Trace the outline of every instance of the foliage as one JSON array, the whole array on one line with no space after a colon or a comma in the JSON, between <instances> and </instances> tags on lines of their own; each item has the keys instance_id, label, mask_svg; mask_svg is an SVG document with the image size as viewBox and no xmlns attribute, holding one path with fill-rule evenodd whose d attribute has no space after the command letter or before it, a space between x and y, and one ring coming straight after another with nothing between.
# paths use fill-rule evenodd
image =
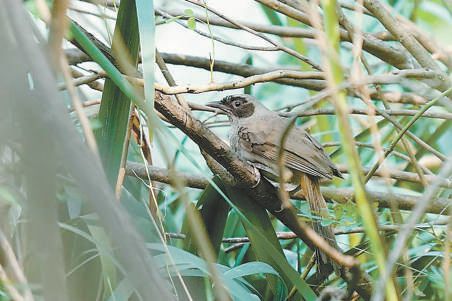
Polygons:
<instances>
[{"instance_id":1,"label":"foliage","mask_svg":"<svg viewBox=\"0 0 452 301\"><path fill-rule=\"evenodd\" d=\"M0 24L0 40L5 48L0 60L0 177L0 300L149 300L153 298L185 300L315 300L332 289L350 299L368 298L352 286L356 273L370 277L374 300L452 300L450 254L451 225L448 209L451 185L450 142L451 107L449 70L452 66L448 28L452 22L452 4L447 1L258 1L247 4L241 2L124 0L87 3L83 1L28 1L24 4L6 0ZM230 158L195 140L189 133L209 129L226 140L227 121L202 105L208 100L243 91L256 97L267 106L288 116L299 115L295 124L306 128L319 140L346 177L322 184L322 191L329 200L329 213L321 224L334 226L342 252L359 260L359 266L342 275L331 274L327 279L318 279L312 252L298 232L275 212L263 207L249 185L230 180ZM168 93L180 113L203 121L198 125L161 117L158 96ZM315 219L304 199L291 192L291 201L301 222ZM380 5L391 11L387 20L372 9ZM94 130L98 148L92 148L88 139ZM247 80L256 83L238 91L235 87ZM47 46L50 54L62 56L48 60L42 51ZM276 70L285 70L285 76L268 78ZM177 49L177 55L166 52L165 47ZM252 14L240 12L251 4ZM259 18L239 21L245 15ZM59 41L56 49L48 41Z\"/></svg>"}]
</instances>

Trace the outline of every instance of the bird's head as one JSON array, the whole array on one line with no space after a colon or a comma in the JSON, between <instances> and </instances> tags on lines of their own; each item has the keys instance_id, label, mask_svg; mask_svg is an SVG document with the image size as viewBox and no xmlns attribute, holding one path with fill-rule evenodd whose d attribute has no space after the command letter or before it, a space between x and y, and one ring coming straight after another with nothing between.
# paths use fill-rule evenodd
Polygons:
<instances>
[{"instance_id":1,"label":"bird's head","mask_svg":"<svg viewBox=\"0 0 452 301\"><path fill-rule=\"evenodd\" d=\"M246 118L252 116L257 110L261 109L265 109L255 98L249 95L245 94L239 94L237 95L230 95L225 97L220 101L208 103L207 106L218 109L222 111L231 118Z\"/></svg>"}]
</instances>

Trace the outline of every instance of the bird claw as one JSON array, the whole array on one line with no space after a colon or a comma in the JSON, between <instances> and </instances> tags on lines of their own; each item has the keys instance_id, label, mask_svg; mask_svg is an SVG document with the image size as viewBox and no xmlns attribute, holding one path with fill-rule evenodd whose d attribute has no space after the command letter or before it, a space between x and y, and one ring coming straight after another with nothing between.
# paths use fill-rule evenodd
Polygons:
<instances>
[{"instance_id":1,"label":"bird claw","mask_svg":"<svg viewBox=\"0 0 452 301\"><path fill-rule=\"evenodd\" d=\"M281 204L281 205L280 209L276 210L274 210L275 213L279 213L283 211L285 208L284 204Z\"/></svg>"},{"instance_id":2,"label":"bird claw","mask_svg":"<svg viewBox=\"0 0 452 301\"><path fill-rule=\"evenodd\" d=\"M256 166L251 162L248 161L248 162L253 168L253 170L257 180L256 183L250 188L254 188L258 186L261 180L261 176L260 172Z\"/></svg>"}]
</instances>

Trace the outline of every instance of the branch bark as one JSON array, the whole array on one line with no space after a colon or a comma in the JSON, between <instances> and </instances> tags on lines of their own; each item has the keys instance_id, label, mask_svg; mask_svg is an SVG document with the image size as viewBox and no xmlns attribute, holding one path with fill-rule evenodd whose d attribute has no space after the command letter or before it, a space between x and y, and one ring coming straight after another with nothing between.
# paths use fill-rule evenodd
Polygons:
<instances>
[{"instance_id":1,"label":"branch bark","mask_svg":"<svg viewBox=\"0 0 452 301\"><path fill-rule=\"evenodd\" d=\"M265 68L242 64L238 64L221 60L216 60L213 69L214 71L237 75L244 77L248 77L261 74L272 72L280 69L276 67L269 68ZM188 66L205 70L210 71L210 59L196 56L180 54L168 53L161 53L162 58L167 64ZM418 105L426 103L425 98L417 94L411 93L392 92L376 93L376 91L372 91L372 98L380 100L384 100L393 103L405 103ZM273 82L286 85L304 88L309 90L320 91L326 88L325 80L321 79L301 79L279 78L274 78ZM90 61L89 57L81 51L75 48L64 50L71 65L75 65L85 62ZM283 70L291 71L295 71L300 69L295 67L288 67ZM351 90L349 92L353 94Z\"/></svg>"},{"instance_id":2,"label":"branch bark","mask_svg":"<svg viewBox=\"0 0 452 301\"><path fill-rule=\"evenodd\" d=\"M363 4L382 24L412 55L422 67L431 69L439 73L443 72L437 63L433 59L425 48L415 39L401 22L398 22L384 6L377 0L364 0ZM438 87L441 91L444 91L450 87L451 83L447 75L443 74L441 77L441 81Z\"/></svg>"},{"instance_id":3,"label":"branch bark","mask_svg":"<svg viewBox=\"0 0 452 301\"><path fill-rule=\"evenodd\" d=\"M225 168L234 177L241 187L245 188L249 194L257 203L265 208L296 234L312 249L316 247L326 254L342 268L341 274L346 281L350 281L347 275L347 270L351 270L354 274L359 276L359 282L364 284L357 287L358 292L365 298L369 298L371 291L370 284L359 268L359 263L352 257L344 255L332 247L320 236L311 228L298 219L297 215L293 207L282 207L282 203L274 187L263 177L258 178L253 168L239 159L229 148L226 144L187 111L176 104L167 96L157 92L155 99L155 108L171 123L177 127L190 137L196 144Z\"/></svg>"},{"instance_id":4,"label":"branch bark","mask_svg":"<svg viewBox=\"0 0 452 301\"><path fill-rule=\"evenodd\" d=\"M391 65L392 65L400 69L410 68L412 67L408 60L408 57L405 51L397 47L387 45L383 42L368 34L363 34L363 49ZM308 16L303 12L276 0L255 0L283 14L307 25L312 26ZM340 33L341 39L350 39L347 31L341 28Z\"/></svg>"},{"instance_id":5,"label":"branch bark","mask_svg":"<svg viewBox=\"0 0 452 301\"><path fill-rule=\"evenodd\" d=\"M372 190L367 190L368 196L371 201L377 203L380 208L391 208L395 204L400 210L412 210L418 200L419 196L399 193L391 193ZM355 202L355 196L354 190L349 188L321 187L321 191L325 199L334 201L340 203ZM179 172L175 175L178 179L182 179L188 187L199 189L204 189L209 184L205 177L186 173ZM148 165L149 175L152 180L163 183L171 184L171 178L168 170ZM128 161L126 168L126 175L132 176L148 180L145 164ZM427 209L427 213L446 214L447 209L450 205L450 200L446 198L435 198ZM294 199L304 199L303 193L299 191L291 193L290 197ZM416 173L409 173L405 172L411 177L416 177Z\"/></svg>"}]
</instances>

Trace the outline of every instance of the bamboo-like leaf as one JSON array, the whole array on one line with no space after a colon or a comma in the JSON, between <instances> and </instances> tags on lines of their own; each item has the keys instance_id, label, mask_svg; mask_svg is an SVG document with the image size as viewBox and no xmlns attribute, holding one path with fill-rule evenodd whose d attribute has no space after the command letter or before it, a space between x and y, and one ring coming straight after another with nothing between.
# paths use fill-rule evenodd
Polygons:
<instances>
[{"instance_id":1,"label":"bamboo-like leaf","mask_svg":"<svg viewBox=\"0 0 452 301\"><path fill-rule=\"evenodd\" d=\"M252 201L246 194L235 189L227 188L230 199L239 209L246 218L241 220L251 242L252 249L258 259L270 265L275 268L284 280L287 288L296 287L300 295L306 300L316 300L316 295L303 279L301 279L299 274L292 268L285 257L280 244L278 240L274 229L266 210L261 207Z\"/></svg>"},{"instance_id":2,"label":"bamboo-like leaf","mask_svg":"<svg viewBox=\"0 0 452 301\"><path fill-rule=\"evenodd\" d=\"M136 11L138 22L138 27L141 53L144 84L144 93L145 101L152 109L154 100L154 76L155 54L155 24L153 0L135 0L136 4Z\"/></svg>"},{"instance_id":3,"label":"bamboo-like leaf","mask_svg":"<svg viewBox=\"0 0 452 301\"><path fill-rule=\"evenodd\" d=\"M228 204L236 210L248 234L256 246L261 260L273 266L278 272L284 280L286 286L291 287L295 286L303 297L307 300L316 300L316 295L304 280L299 278L299 274L292 268L285 257L278 240L275 231L267 214L264 208L257 205L247 196L245 192L227 188L227 195L211 180L210 183ZM179 150L199 169L201 169L198 164L183 147ZM175 140L174 136L171 132L167 131L167 137Z\"/></svg>"},{"instance_id":4,"label":"bamboo-like leaf","mask_svg":"<svg viewBox=\"0 0 452 301\"><path fill-rule=\"evenodd\" d=\"M266 6L262 4L260 4L260 7L270 22L271 24L275 25L282 26L283 24L278 14L273 10Z\"/></svg>"},{"instance_id":5,"label":"bamboo-like leaf","mask_svg":"<svg viewBox=\"0 0 452 301\"><path fill-rule=\"evenodd\" d=\"M204 224L215 255L218 256L220 249L227 217L229 211L229 207L228 203L224 201L222 197L212 185L208 185L204 190L201 195L195 208L201 208L200 210L201 220ZM206 299L205 287L206 283L203 279L190 277L186 281L194 295L193 297L197 299ZM197 253L198 251L195 245L193 236L197 234L190 232L190 230L188 218L187 215L183 225L183 233L186 233L186 237L184 243L184 248L193 253ZM220 181L216 176L213 180L217 185L222 186Z\"/></svg>"},{"instance_id":6,"label":"bamboo-like leaf","mask_svg":"<svg viewBox=\"0 0 452 301\"><path fill-rule=\"evenodd\" d=\"M197 207L203 206L200 211L202 219L206 226L207 231L214 250L215 254L218 254L220 249L227 217L230 208L227 202L224 201L221 195L219 195L215 188L209 185L203 192L198 202ZM221 181L215 176L214 182L221 187Z\"/></svg>"},{"instance_id":7,"label":"bamboo-like leaf","mask_svg":"<svg viewBox=\"0 0 452 301\"><path fill-rule=\"evenodd\" d=\"M96 135L100 153L106 173L111 185L114 187L116 183L119 170L123 147L129 120L131 100L129 96L122 92L112 79L106 79L100 108L98 118L101 124L101 128L96 131ZM127 61L124 63L136 67L138 62L139 46L139 37L135 1L133 0L127 0L120 3L112 45L112 52L118 61Z\"/></svg>"},{"instance_id":8,"label":"bamboo-like leaf","mask_svg":"<svg viewBox=\"0 0 452 301\"><path fill-rule=\"evenodd\" d=\"M142 240L114 200L114 196L98 161L82 141L71 120L56 88L55 78L47 63L46 57L34 38L35 34L30 26L29 15L23 11L22 3L8 1L5 5L1 20L0 33L3 54L0 58L1 64L4 68L0 71L0 112L2 123L0 134L0 145L2 162L12 157L11 153L18 151L18 156L14 155L13 169L20 166L10 183L15 183L23 178L22 163L25 169L32 169L27 185L23 185L18 189L30 198L25 204L33 217L27 220L27 226L34 227L32 236L18 237L18 241L27 241L26 247L18 245L20 254L27 254L26 262L34 267L26 272L26 276L30 276L29 272L35 276L28 279L40 289L33 290L36 299L57 300L79 300L80 293L66 290L65 282L73 280L65 275L66 264L62 259L62 251L66 248L72 251L70 245L62 245L57 222L59 218L57 208L55 179L70 179L80 190L84 203L98 217L99 225L103 227L111 240L115 255L123 268L136 292L144 299L148 300L157 294L164 299L171 300L172 296L165 281L151 268L153 261L145 249ZM91 289L90 283L83 283L79 286L85 289ZM2 181L6 179L2 165L1 172ZM37 241L39 247L30 249L35 244L30 239ZM6 147L10 149L9 156L4 156ZM14 115L14 122L8 122ZM143 286L143 279L149 280ZM22 288L26 289L28 285L24 283ZM28 189L29 185L33 185L34 189Z\"/></svg>"}]
</instances>

